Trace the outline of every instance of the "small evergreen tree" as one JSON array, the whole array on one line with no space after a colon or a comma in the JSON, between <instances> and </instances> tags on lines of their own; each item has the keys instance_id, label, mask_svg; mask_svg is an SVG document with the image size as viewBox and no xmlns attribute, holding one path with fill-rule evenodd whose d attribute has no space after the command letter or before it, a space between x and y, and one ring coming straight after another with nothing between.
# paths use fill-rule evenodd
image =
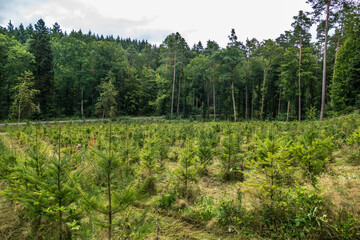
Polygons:
<instances>
[{"instance_id":1,"label":"small evergreen tree","mask_svg":"<svg viewBox=\"0 0 360 240\"><path fill-rule=\"evenodd\" d=\"M224 170L224 178L228 180L230 180L233 176L232 172L238 159L238 154L240 150L240 142L239 135L235 134L231 130L227 130L224 134L225 134L221 142L221 146L222 145L220 158L221 158Z\"/></svg>"},{"instance_id":2,"label":"small evergreen tree","mask_svg":"<svg viewBox=\"0 0 360 240\"><path fill-rule=\"evenodd\" d=\"M94 178L89 178L88 176L82 175L85 179L90 180L91 185L88 185L86 181L81 182L82 186L76 185L77 189L82 193L83 199L90 210L94 210L104 216L105 219L96 218L99 225L107 229L108 233L106 237L110 240L113 238L114 229L123 219L115 221L115 216L120 212L124 212L133 201L135 197L135 193L133 187L133 182L131 176L126 176L123 170L124 169L119 157L114 154L112 140L112 128L110 122L109 129L108 149L106 153L92 149L95 154L93 156L92 161L94 168ZM123 224L129 224L126 220ZM83 190L82 189L86 190L86 194Z\"/></svg>"},{"instance_id":3,"label":"small evergreen tree","mask_svg":"<svg viewBox=\"0 0 360 240\"><path fill-rule=\"evenodd\" d=\"M100 88L100 95L98 99L98 101L95 106L97 114L101 114L102 118L106 116L113 117L115 117L116 113L116 107L117 103L116 101L116 97L118 94L118 92L115 87L113 83L113 77L110 73L109 80L107 81L102 82L99 88Z\"/></svg>"},{"instance_id":4,"label":"small evergreen tree","mask_svg":"<svg viewBox=\"0 0 360 240\"><path fill-rule=\"evenodd\" d=\"M188 197L188 183L191 182L197 182L197 171L194 165L195 165L196 157L196 150L193 146L193 142L189 142L185 148L183 150L180 156L180 168L176 169L175 172L176 175L182 184L184 186L182 186L184 193L185 197Z\"/></svg>"},{"instance_id":5,"label":"small evergreen tree","mask_svg":"<svg viewBox=\"0 0 360 240\"><path fill-rule=\"evenodd\" d=\"M23 76L18 78L19 82L19 84L14 88L15 92L15 94L14 101L10 110L11 114L18 117L18 122L20 122L21 114L25 112L29 115L33 114L35 112L40 112L40 110L38 106L34 103L34 98L40 91L32 88L34 84L33 79L32 73L27 71L23 74Z\"/></svg>"},{"instance_id":6,"label":"small evergreen tree","mask_svg":"<svg viewBox=\"0 0 360 240\"><path fill-rule=\"evenodd\" d=\"M211 140L206 137L204 132L201 132L200 135L199 145L197 149L197 154L199 161L200 165L201 164L200 168L200 172L206 174L207 174L207 170L206 168L209 164L213 157L213 152L211 142Z\"/></svg>"}]
</instances>

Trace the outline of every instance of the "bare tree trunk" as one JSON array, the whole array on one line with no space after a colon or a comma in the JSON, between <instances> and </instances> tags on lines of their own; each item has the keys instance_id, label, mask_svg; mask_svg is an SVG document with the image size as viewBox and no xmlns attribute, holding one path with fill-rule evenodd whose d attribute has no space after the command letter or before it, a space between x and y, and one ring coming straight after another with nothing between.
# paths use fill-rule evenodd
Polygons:
<instances>
[{"instance_id":1,"label":"bare tree trunk","mask_svg":"<svg viewBox=\"0 0 360 240\"><path fill-rule=\"evenodd\" d=\"M334 88L335 82L335 78L336 68L338 53L340 45L340 41L342 29L342 26L341 29L339 33L338 34L337 45L335 54L334 67L333 71L332 84L332 88ZM331 101L333 101L333 97L331 97Z\"/></svg>"},{"instance_id":2,"label":"bare tree trunk","mask_svg":"<svg viewBox=\"0 0 360 240\"><path fill-rule=\"evenodd\" d=\"M263 112L264 106L265 96L265 92L266 80L268 71L265 68L264 71L264 77L261 91L262 95L261 100L260 118L261 122L263 119Z\"/></svg>"},{"instance_id":3,"label":"bare tree trunk","mask_svg":"<svg viewBox=\"0 0 360 240\"><path fill-rule=\"evenodd\" d=\"M251 106L251 114L250 119L253 119L253 115L254 105L254 86L252 83L252 91Z\"/></svg>"},{"instance_id":4,"label":"bare tree trunk","mask_svg":"<svg viewBox=\"0 0 360 240\"><path fill-rule=\"evenodd\" d=\"M277 113L278 117L281 113L281 102L282 94L281 90L283 89L280 89L279 97L278 104L278 115Z\"/></svg>"},{"instance_id":5,"label":"bare tree trunk","mask_svg":"<svg viewBox=\"0 0 360 240\"><path fill-rule=\"evenodd\" d=\"M288 123L289 118L290 106L290 100L288 101L287 112L287 116L286 120Z\"/></svg>"},{"instance_id":6,"label":"bare tree trunk","mask_svg":"<svg viewBox=\"0 0 360 240\"><path fill-rule=\"evenodd\" d=\"M322 120L324 116L325 106L326 87L326 65L327 53L328 35L328 30L329 12L330 8L331 0L329 0L327 4L327 13L325 25L325 34L324 51L323 68L322 85L322 89L321 106L320 117L320 121Z\"/></svg>"},{"instance_id":7,"label":"bare tree trunk","mask_svg":"<svg viewBox=\"0 0 360 240\"><path fill-rule=\"evenodd\" d=\"M211 77L210 77L208 89L207 98L207 119L209 119L210 109L209 110L210 106L210 102L211 86L211 81L212 83L211 79L212 81Z\"/></svg>"},{"instance_id":8,"label":"bare tree trunk","mask_svg":"<svg viewBox=\"0 0 360 240\"><path fill-rule=\"evenodd\" d=\"M178 91L177 106L177 114L176 112L177 117L179 117L179 113L180 109L179 110L180 105L181 89L181 85L182 69L182 63L180 66L180 73L178 87Z\"/></svg>"},{"instance_id":9,"label":"bare tree trunk","mask_svg":"<svg viewBox=\"0 0 360 240\"><path fill-rule=\"evenodd\" d=\"M232 95L233 106L234 118L234 122L238 121L237 120L236 107L235 102L234 87L234 83L233 81L231 85Z\"/></svg>"},{"instance_id":10,"label":"bare tree trunk","mask_svg":"<svg viewBox=\"0 0 360 240\"><path fill-rule=\"evenodd\" d=\"M84 103L83 94L83 90L81 90L81 114L83 119L84 117L84 109L83 105Z\"/></svg>"},{"instance_id":11,"label":"bare tree trunk","mask_svg":"<svg viewBox=\"0 0 360 240\"><path fill-rule=\"evenodd\" d=\"M301 65L302 49L302 31L300 28L300 43L299 62L299 66L298 83L298 92L299 96L298 103L298 120L300 123L301 119L301 88Z\"/></svg>"},{"instance_id":12,"label":"bare tree trunk","mask_svg":"<svg viewBox=\"0 0 360 240\"><path fill-rule=\"evenodd\" d=\"M21 102L22 98L21 100L22 97L20 97L18 109L18 123L20 123L21 113Z\"/></svg>"},{"instance_id":13,"label":"bare tree trunk","mask_svg":"<svg viewBox=\"0 0 360 240\"><path fill-rule=\"evenodd\" d=\"M245 120L249 119L248 118L248 83L249 75L250 59L250 52L248 58L247 72L246 76L245 89Z\"/></svg>"},{"instance_id":14,"label":"bare tree trunk","mask_svg":"<svg viewBox=\"0 0 360 240\"><path fill-rule=\"evenodd\" d=\"M174 59L174 69L173 76L172 91L171 106L171 119L173 119L173 111L174 97L175 85L176 69L176 52L175 50Z\"/></svg>"},{"instance_id":15,"label":"bare tree trunk","mask_svg":"<svg viewBox=\"0 0 360 240\"><path fill-rule=\"evenodd\" d=\"M216 119L216 107L215 92L215 73L214 75L215 68L215 64L213 64L212 74L213 78L213 97L214 113L214 122Z\"/></svg>"}]
</instances>

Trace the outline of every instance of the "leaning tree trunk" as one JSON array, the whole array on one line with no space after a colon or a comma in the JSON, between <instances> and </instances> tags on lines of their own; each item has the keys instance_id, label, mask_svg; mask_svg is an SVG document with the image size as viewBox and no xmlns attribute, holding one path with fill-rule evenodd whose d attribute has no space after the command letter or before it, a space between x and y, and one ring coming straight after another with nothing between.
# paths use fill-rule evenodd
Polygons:
<instances>
[{"instance_id":1,"label":"leaning tree trunk","mask_svg":"<svg viewBox=\"0 0 360 240\"><path fill-rule=\"evenodd\" d=\"M322 120L324 116L325 106L326 86L326 63L327 53L328 35L328 30L329 12L330 8L331 0L329 0L327 4L327 13L325 25L325 35L324 50L323 67L322 86L321 108L320 115L320 121Z\"/></svg>"}]
</instances>

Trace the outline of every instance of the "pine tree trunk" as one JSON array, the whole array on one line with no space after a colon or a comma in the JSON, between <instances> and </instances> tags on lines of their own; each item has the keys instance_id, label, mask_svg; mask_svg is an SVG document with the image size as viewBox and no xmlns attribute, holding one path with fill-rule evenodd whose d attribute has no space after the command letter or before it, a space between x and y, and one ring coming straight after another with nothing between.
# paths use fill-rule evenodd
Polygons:
<instances>
[{"instance_id":1,"label":"pine tree trunk","mask_svg":"<svg viewBox=\"0 0 360 240\"><path fill-rule=\"evenodd\" d=\"M108 240L111 240L112 236L112 208L111 203L112 205L111 192L111 180L110 171L108 170L109 171L108 174L107 179L108 177Z\"/></svg>"},{"instance_id":2,"label":"pine tree trunk","mask_svg":"<svg viewBox=\"0 0 360 240\"><path fill-rule=\"evenodd\" d=\"M260 118L261 122L263 119L263 114L264 106L265 96L265 92L266 80L268 71L265 68L264 70L264 75L262 87L261 92L262 95L261 100Z\"/></svg>"},{"instance_id":3,"label":"pine tree trunk","mask_svg":"<svg viewBox=\"0 0 360 240\"><path fill-rule=\"evenodd\" d=\"M302 49L302 31L300 28L300 44L299 61L299 66L298 83L298 92L299 96L298 103L298 120L300 123L301 119L301 88L301 65Z\"/></svg>"},{"instance_id":4,"label":"pine tree trunk","mask_svg":"<svg viewBox=\"0 0 360 240\"><path fill-rule=\"evenodd\" d=\"M111 122L109 128L109 132L110 130L109 139L109 151L108 156L109 154L108 165L107 179L108 197L108 240L111 240L112 236L112 202L111 183L111 174L112 162L111 147L112 141Z\"/></svg>"},{"instance_id":5,"label":"pine tree trunk","mask_svg":"<svg viewBox=\"0 0 360 240\"><path fill-rule=\"evenodd\" d=\"M335 57L333 71L332 84L332 88L334 88L335 82L335 78L336 68L338 53L340 45L340 40L342 29L342 27L340 31L338 34L337 45L335 55ZM333 97L331 97L331 102L333 102Z\"/></svg>"},{"instance_id":6,"label":"pine tree trunk","mask_svg":"<svg viewBox=\"0 0 360 240\"><path fill-rule=\"evenodd\" d=\"M289 119L290 105L290 99L288 102L287 111L287 116L286 121L287 123Z\"/></svg>"},{"instance_id":7,"label":"pine tree trunk","mask_svg":"<svg viewBox=\"0 0 360 240\"><path fill-rule=\"evenodd\" d=\"M249 119L248 118L248 83L249 75L250 59L250 52L248 58L247 72L246 76L245 89L245 120Z\"/></svg>"},{"instance_id":8,"label":"pine tree trunk","mask_svg":"<svg viewBox=\"0 0 360 240\"><path fill-rule=\"evenodd\" d=\"M231 85L232 95L233 106L234 118L234 122L238 121L237 120L236 107L235 102L234 87L234 83L233 81Z\"/></svg>"},{"instance_id":9,"label":"pine tree trunk","mask_svg":"<svg viewBox=\"0 0 360 240\"><path fill-rule=\"evenodd\" d=\"M331 0L329 0L327 4L327 13L325 25L325 37L324 48L323 67L322 86L321 106L320 117L320 121L322 120L324 116L325 106L326 87L326 65L327 53L328 35L328 25Z\"/></svg>"},{"instance_id":10,"label":"pine tree trunk","mask_svg":"<svg viewBox=\"0 0 360 240\"><path fill-rule=\"evenodd\" d=\"M174 59L174 69L173 76L172 91L171 106L171 119L173 119L173 111L174 97L175 85L176 69L176 52L175 50Z\"/></svg>"},{"instance_id":11,"label":"pine tree trunk","mask_svg":"<svg viewBox=\"0 0 360 240\"><path fill-rule=\"evenodd\" d=\"M177 110L176 114L178 118L179 116L179 112L180 108L179 110L180 105L181 89L181 85L182 69L182 63L180 66L180 73L178 87L178 91L177 106Z\"/></svg>"},{"instance_id":12,"label":"pine tree trunk","mask_svg":"<svg viewBox=\"0 0 360 240\"><path fill-rule=\"evenodd\" d=\"M35 223L34 222L34 227L35 239L41 239L41 234L40 230L41 224L41 217L35 217L34 221Z\"/></svg>"},{"instance_id":13,"label":"pine tree trunk","mask_svg":"<svg viewBox=\"0 0 360 240\"><path fill-rule=\"evenodd\" d=\"M81 90L81 113L83 119L84 117L84 103L83 94L83 90Z\"/></svg>"},{"instance_id":14,"label":"pine tree trunk","mask_svg":"<svg viewBox=\"0 0 360 240\"><path fill-rule=\"evenodd\" d=\"M57 176L57 181L58 189L59 193L62 193L61 178L61 140L61 129L59 126L59 130L58 149L58 157ZM58 210L59 218L58 228L59 234L59 239L62 240L62 210L60 209ZM57 207L61 208L62 206L62 200L60 196L58 203L59 206Z\"/></svg>"},{"instance_id":15,"label":"pine tree trunk","mask_svg":"<svg viewBox=\"0 0 360 240\"><path fill-rule=\"evenodd\" d=\"M254 84L252 84L252 91L251 106L251 114L250 119L253 119L254 103L254 92L255 92L254 88Z\"/></svg>"},{"instance_id":16,"label":"pine tree trunk","mask_svg":"<svg viewBox=\"0 0 360 240\"><path fill-rule=\"evenodd\" d=\"M18 123L20 123L21 113L21 97L19 101L18 112Z\"/></svg>"},{"instance_id":17,"label":"pine tree trunk","mask_svg":"<svg viewBox=\"0 0 360 240\"><path fill-rule=\"evenodd\" d=\"M283 89L280 89L279 97L278 102L278 115L277 113L278 117L281 113L281 102L282 94L281 90Z\"/></svg>"},{"instance_id":18,"label":"pine tree trunk","mask_svg":"<svg viewBox=\"0 0 360 240\"><path fill-rule=\"evenodd\" d=\"M208 89L207 98L207 119L209 119L210 109L210 102L211 86L211 79L212 81L211 77L210 77Z\"/></svg>"},{"instance_id":19,"label":"pine tree trunk","mask_svg":"<svg viewBox=\"0 0 360 240\"><path fill-rule=\"evenodd\" d=\"M213 84L213 103L214 107L213 105L214 109L214 122L216 119L216 108L215 93L215 77L214 73L215 69L215 64L213 64L213 68L212 71L213 69L212 73L213 77L213 82L212 80Z\"/></svg>"}]
</instances>

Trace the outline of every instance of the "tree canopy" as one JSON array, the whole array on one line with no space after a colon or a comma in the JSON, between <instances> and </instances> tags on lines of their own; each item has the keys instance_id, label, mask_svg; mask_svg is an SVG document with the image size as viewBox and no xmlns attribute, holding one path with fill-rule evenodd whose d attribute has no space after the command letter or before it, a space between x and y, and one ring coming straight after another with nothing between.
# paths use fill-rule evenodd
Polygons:
<instances>
[{"instance_id":1,"label":"tree canopy","mask_svg":"<svg viewBox=\"0 0 360 240\"><path fill-rule=\"evenodd\" d=\"M314 8L312 13L301 11L293 19L292 29L286 31L274 40L247 39L245 43L239 41L234 28L228 34L229 42L225 48L221 48L216 42L210 40L204 45L200 41L191 48L180 33L169 34L160 46L152 45L144 40L98 35L90 31L86 34L81 31L63 32L59 24L55 23L49 28L41 18L36 24L14 26L10 20L8 27L1 27L0 36L0 89L2 93L0 97L0 119L10 118L9 110L15 100L14 89L19 83L18 78L27 71L32 71L34 78L34 88L40 91L33 101L41 110L41 114L36 114L31 118L77 117L91 117L97 115L104 82L108 82L111 72L111 83L115 92L113 108L116 115L164 115L170 118L197 116L205 119L216 118L233 120L256 119L300 120L308 118L312 112L318 112L320 117L352 111L359 108L359 17L359 5L355 1L335 0L328 1L312 0L307 2ZM318 41L313 41L309 29L312 24L316 24L319 30ZM327 31L334 27L337 31Z\"/></svg>"}]
</instances>

